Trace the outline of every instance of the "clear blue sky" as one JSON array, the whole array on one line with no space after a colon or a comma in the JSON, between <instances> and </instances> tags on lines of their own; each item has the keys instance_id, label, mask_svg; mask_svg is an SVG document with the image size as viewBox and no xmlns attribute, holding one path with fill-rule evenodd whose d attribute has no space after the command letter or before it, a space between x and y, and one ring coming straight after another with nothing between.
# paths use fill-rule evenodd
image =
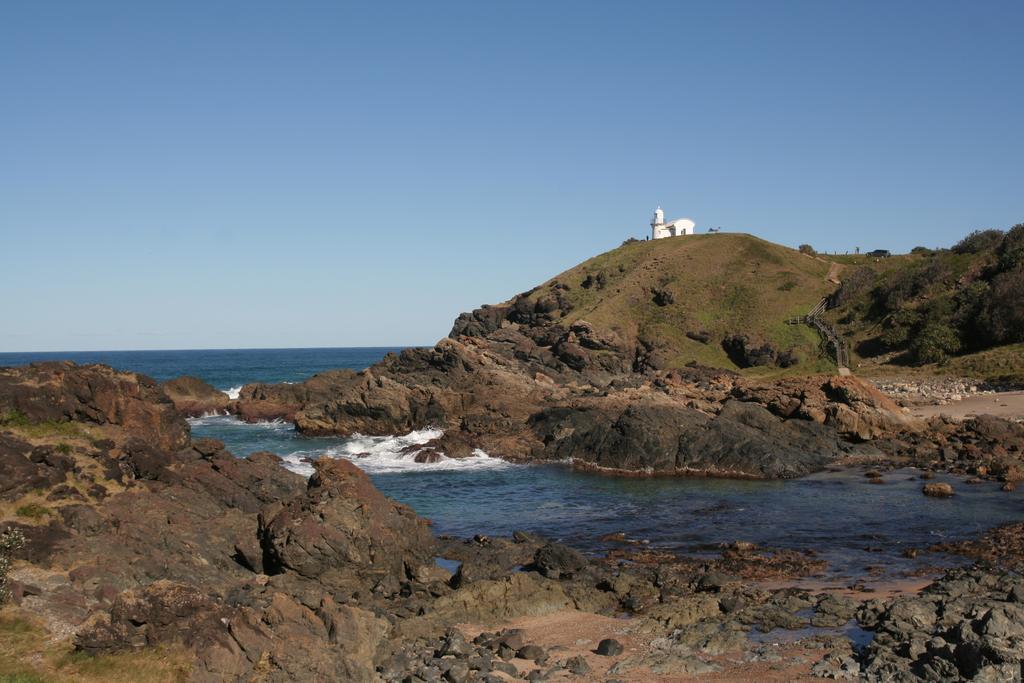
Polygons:
<instances>
[{"instance_id":1,"label":"clear blue sky","mask_svg":"<svg viewBox=\"0 0 1024 683\"><path fill-rule=\"evenodd\" d=\"M0 10L0 351L429 344L446 334L456 313L520 292L631 235L642 236L655 204L706 227L748 231L773 241L830 250L950 245L969 230L1024 222L1024 2L409 2L136 2L10 0Z\"/></svg>"}]
</instances>

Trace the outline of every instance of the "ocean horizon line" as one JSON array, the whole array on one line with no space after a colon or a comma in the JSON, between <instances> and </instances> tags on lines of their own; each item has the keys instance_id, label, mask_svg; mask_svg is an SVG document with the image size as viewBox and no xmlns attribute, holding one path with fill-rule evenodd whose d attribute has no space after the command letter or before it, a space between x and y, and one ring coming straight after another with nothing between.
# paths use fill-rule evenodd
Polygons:
<instances>
[{"instance_id":1,"label":"ocean horizon line","mask_svg":"<svg viewBox=\"0 0 1024 683\"><path fill-rule=\"evenodd\" d=\"M48 351L27 350L15 351L0 351L0 357L6 356L29 355L48 355L106 353L169 353L229 351L312 351L335 350L369 350L419 348L429 348L435 344L392 344L390 345L332 346L261 347L224 347L188 348L132 349L87 349Z\"/></svg>"}]
</instances>

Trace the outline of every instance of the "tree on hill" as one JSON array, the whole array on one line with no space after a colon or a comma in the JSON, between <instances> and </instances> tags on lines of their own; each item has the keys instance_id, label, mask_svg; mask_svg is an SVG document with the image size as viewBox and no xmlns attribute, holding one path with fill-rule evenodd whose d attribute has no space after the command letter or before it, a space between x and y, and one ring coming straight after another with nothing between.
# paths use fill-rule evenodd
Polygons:
<instances>
[{"instance_id":1,"label":"tree on hill","mask_svg":"<svg viewBox=\"0 0 1024 683\"><path fill-rule=\"evenodd\" d=\"M987 230L978 230L974 231L955 244L951 249L954 253L963 254L975 254L992 251L1000 245L1004 235L1003 231L994 229Z\"/></svg>"},{"instance_id":2,"label":"tree on hill","mask_svg":"<svg viewBox=\"0 0 1024 683\"><path fill-rule=\"evenodd\" d=\"M997 250L998 260L998 268L1000 272L1006 272L1024 264L1024 224L1017 224L1005 234Z\"/></svg>"},{"instance_id":3,"label":"tree on hill","mask_svg":"<svg viewBox=\"0 0 1024 683\"><path fill-rule=\"evenodd\" d=\"M982 313L983 326L987 332L990 340L995 344L1006 344L1024 341L1024 262L1015 268L999 274L992 280L987 304Z\"/></svg>"}]
</instances>

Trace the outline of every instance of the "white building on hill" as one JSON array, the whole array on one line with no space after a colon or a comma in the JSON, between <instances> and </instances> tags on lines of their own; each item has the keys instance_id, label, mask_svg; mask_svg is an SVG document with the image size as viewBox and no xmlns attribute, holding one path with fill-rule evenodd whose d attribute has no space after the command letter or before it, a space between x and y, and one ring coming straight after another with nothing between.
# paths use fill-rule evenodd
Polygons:
<instances>
[{"instance_id":1,"label":"white building on hill","mask_svg":"<svg viewBox=\"0 0 1024 683\"><path fill-rule=\"evenodd\" d=\"M651 221L652 239L657 239L694 234L695 230L695 222L687 218L677 219L668 223L664 222L664 213L660 206L654 211L654 216Z\"/></svg>"}]
</instances>

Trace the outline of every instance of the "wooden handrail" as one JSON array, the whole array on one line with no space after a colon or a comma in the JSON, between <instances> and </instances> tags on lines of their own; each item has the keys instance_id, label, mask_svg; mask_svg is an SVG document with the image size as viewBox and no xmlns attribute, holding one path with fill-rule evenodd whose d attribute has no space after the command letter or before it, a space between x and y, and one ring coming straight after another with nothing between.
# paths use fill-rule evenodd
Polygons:
<instances>
[{"instance_id":1,"label":"wooden handrail","mask_svg":"<svg viewBox=\"0 0 1024 683\"><path fill-rule=\"evenodd\" d=\"M791 318L787 320L787 324L806 324L815 328L819 333L825 343L826 347L830 345L834 350L837 366L841 369L848 368L849 360L849 350L837 331L819 316L829 308L829 297L825 297L802 318Z\"/></svg>"}]
</instances>

